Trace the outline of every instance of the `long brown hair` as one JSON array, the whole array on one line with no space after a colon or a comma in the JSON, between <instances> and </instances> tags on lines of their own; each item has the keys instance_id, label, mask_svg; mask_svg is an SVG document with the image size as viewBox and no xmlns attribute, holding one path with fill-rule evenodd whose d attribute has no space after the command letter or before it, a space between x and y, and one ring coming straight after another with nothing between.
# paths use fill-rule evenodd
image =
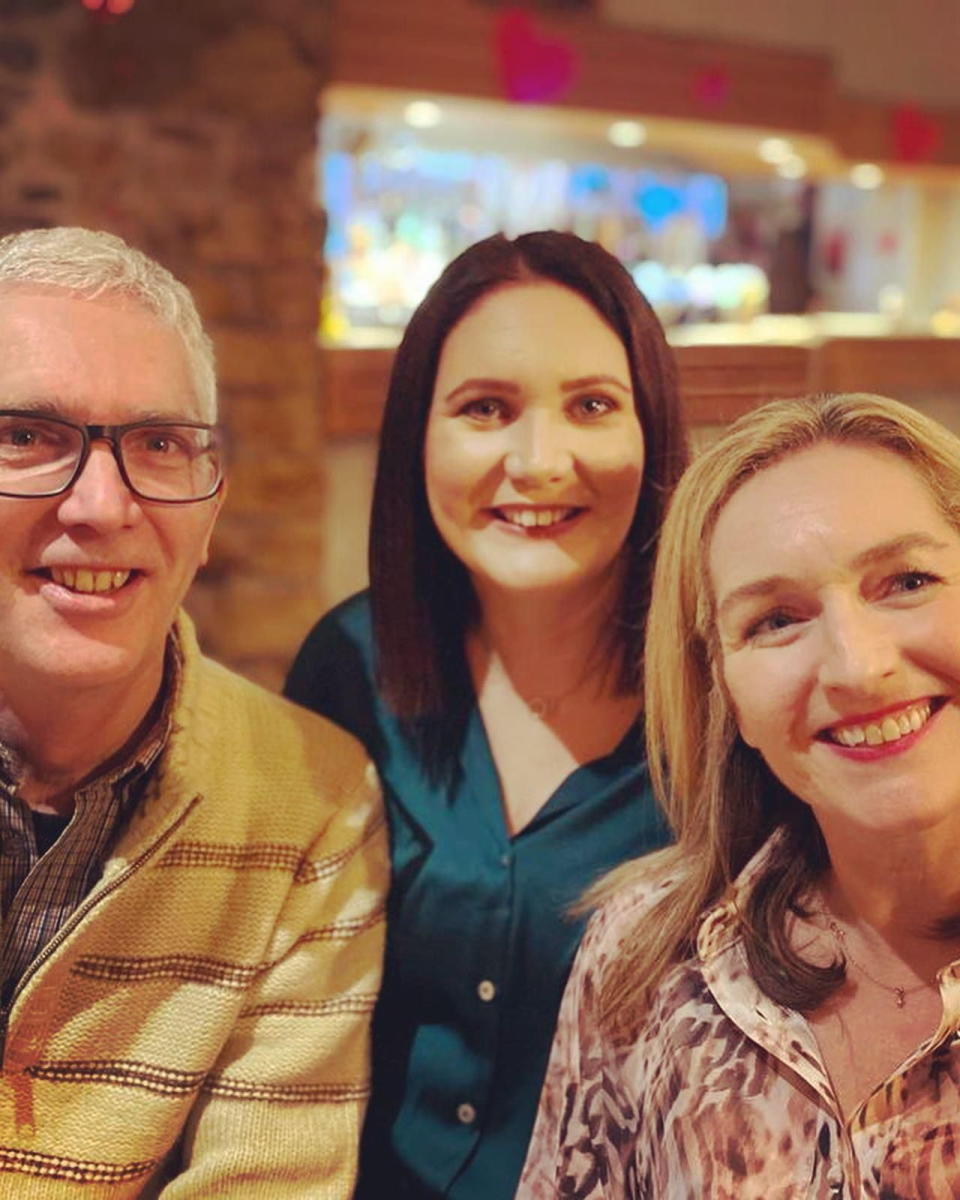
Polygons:
<instances>
[{"instance_id":1,"label":"long brown hair","mask_svg":"<svg viewBox=\"0 0 960 1200\"><path fill-rule=\"evenodd\" d=\"M580 294L618 335L626 351L635 403L644 438L646 463L640 496L625 546L625 565L615 642L619 654L618 685L623 692L637 692L642 687L642 644L657 537L669 496L687 461L687 442L679 404L674 361L658 319L621 262L598 245L567 233L543 230L510 240L498 234L468 248L447 266L412 317L395 357L383 421L371 521L370 558L371 599L379 685L383 696L415 736L428 769L437 774L457 761L457 726L464 702L472 693L464 655L465 633L475 614L475 602L467 571L441 540L428 509L423 464L423 446L441 348L454 326L486 293L505 285L541 280L556 282Z\"/></svg>"},{"instance_id":2,"label":"long brown hair","mask_svg":"<svg viewBox=\"0 0 960 1200\"><path fill-rule=\"evenodd\" d=\"M693 463L678 485L662 531L647 629L645 693L649 766L656 791L677 839L674 847L624 865L601 882L588 899L597 903L660 868L677 880L631 933L601 984L601 1020L612 1031L629 1037L668 965L690 952L701 914L725 892L745 864L778 827L784 832L742 915L745 947L756 982L776 1001L802 1011L815 1008L843 981L842 963L818 969L805 962L791 948L787 935L787 915L802 910L805 895L829 864L826 847L810 809L776 780L759 754L742 740L719 672L714 603L707 558L716 519L731 496L752 476L799 451L825 441L884 449L906 460L918 473L948 521L960 530L960 441L938 423L893 400L861 393L772 402L740 419Z\"/></svg>"}]
</instances>

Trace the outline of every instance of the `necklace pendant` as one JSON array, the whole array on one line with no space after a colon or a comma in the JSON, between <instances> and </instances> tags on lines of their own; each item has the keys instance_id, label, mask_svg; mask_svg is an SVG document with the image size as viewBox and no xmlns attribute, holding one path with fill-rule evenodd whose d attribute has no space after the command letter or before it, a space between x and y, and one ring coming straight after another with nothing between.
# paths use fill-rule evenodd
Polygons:
<instances>
[{"instance_id":1,"label":"necklace pendant","mask_svg":"<svg viewBox=\"0 0 960 1200\"><path fill-rule=\"evenodd\" d=\"M893 989L895 994L897 1007L901 1009L905 1006L906 996L905 988L897 986Z\"/></svg>"}]
</instances>

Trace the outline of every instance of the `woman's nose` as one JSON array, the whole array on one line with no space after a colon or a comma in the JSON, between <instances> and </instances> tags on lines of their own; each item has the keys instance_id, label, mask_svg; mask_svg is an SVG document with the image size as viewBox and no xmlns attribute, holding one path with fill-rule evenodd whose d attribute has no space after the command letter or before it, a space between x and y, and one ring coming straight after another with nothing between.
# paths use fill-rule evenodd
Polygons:
<instances>
[{"instance_id":1,"label":"woman's nose","mask_svg":"<svg viewBox=\"0 0 960 1200\"><path fill-rule=\"evenodd\" d=\"M871 611L868 605L859 602L824 616L825 635L820 670L820 682L827 689L868 694L875 692L896 672L899 656L897 644L884 615Z\"/></svg>"},{"instance_id":2,"label":"woman's nose","mask_svg":"<svg viewBox=\"0 0 960 1200\"><path fill-rule=\"evenodd\" d=\"M507 475L513 482L529 486L562 479L572 471L574 457L569 442L569 433L563 421L552 414L540 412L529 412L512 424L509 431L511 442L504 460L504 468Z\"/></svg>"}]
</instances>

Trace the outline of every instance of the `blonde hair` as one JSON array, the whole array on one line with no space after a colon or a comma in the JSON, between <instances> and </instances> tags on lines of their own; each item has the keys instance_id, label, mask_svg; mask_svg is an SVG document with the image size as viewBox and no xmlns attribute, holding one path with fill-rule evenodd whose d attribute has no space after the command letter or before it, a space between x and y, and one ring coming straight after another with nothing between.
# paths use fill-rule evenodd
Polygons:
<instances>
[{"instance_id":1,"label":"blonde hair","mask_svg":"<svg viewBox=\"0 0 960 1200\"><path fill-rule=\"evenodd\" d=\"M214 422L218 411L213 345L205 332L190 292L169 271L113 234L76 227L58 227L49 229L33 229L10 234L0 239L0 287L11 284L32 284L62 288L88 299L115 294L131 299L179 333L185 349L198 404L205 421Z\"/></svg>"},{"instance_id":2,"label":"blonde hair","mask_svg":"<svg viewBox=\"0 0 960 1200\"><path fill-rule=\"evenodd\" d=\"M717 518L730 497L749 479L788 456L825 441L883 449L902 457L917 471L951 526L960 529L960 440L936 422L896 401L864 393L775 401L741 418L694 461L679 483L661 533L645 646L645 707L649 764L655 791L674 832L677 844L652 856L625 864L601 881L587 899L597 904L658 867L678 880L630 934L601 983L601 1020L612 1032L630 1035L667 967L690 950L701 913L723 893L776 827L784 826L787 834L743 915L746 950L757 982L777 1001L803 1010L817 1006L843 979L842 964L814 969L793 954L784 931L788 911L801 908L804 895L828 864L826 849L809 809L777 781L758 754L742 741L718 669L714 600L706 558Z\"/></svg>"}]
</instances>

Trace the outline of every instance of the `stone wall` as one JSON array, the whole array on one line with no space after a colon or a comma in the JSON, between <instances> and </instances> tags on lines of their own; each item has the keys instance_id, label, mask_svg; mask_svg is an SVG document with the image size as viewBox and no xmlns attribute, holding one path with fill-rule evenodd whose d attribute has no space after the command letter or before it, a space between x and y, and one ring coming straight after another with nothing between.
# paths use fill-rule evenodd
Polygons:
<instances>
[{"instance_id":1,"label":"stone wall","mask_svg":"<svg viewBox=\"0 0 960 1200\"><path fill-rule=\"evenodd\" d=\"M223 416L231 442L230 486L211 560L189 598L204 644L217 657L270 685L278 684L292 652L318 611L322 489L319 367L315 345L321 228L313 197L318 92L323 79L329 16L325 0L138 0L127 14L107 20L75 0L0 0L0 232L63 223L110 229L159 259L191 287L217 347Z\"/></svg>"}]
</instances>

